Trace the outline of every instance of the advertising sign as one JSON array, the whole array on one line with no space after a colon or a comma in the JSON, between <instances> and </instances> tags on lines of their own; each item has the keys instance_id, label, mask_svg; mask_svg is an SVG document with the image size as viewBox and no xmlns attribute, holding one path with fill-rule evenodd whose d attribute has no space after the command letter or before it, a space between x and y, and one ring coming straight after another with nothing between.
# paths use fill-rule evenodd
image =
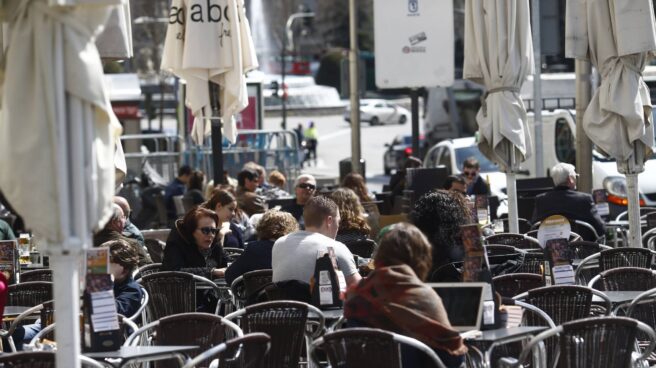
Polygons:
<instances>
[{"instance_id":1,"label":"advertising sign","mask_svg":"<svg viewBox=\"0 0 656 368\"><path fill-rule=\"evenodd\" d=\"M451 1L422 0L374 0L374 26L376 85L380 88L414 88L452 85L454 80L454 36L453 5Z\"/></svg>"}]
</instances>

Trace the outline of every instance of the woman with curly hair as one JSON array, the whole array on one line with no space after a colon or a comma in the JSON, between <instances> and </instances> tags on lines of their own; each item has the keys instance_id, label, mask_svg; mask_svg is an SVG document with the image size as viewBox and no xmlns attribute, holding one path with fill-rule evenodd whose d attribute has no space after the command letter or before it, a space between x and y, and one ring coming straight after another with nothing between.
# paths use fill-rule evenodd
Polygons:
<instances>
[{"instance_id":1,"label":"woman with curly hair","mask_svg":"<svg viewBox=\"0 0 656 368\"><path fill-rule=\"evenodd\" d=\"M298 224L294 217L289 213L273 209L266 211L258 223L256 228L258 240L248 243L244 252L239 258L228 267L225 273L225 280L229 286L236 278L247 272L262 269L272 269L272 249L275 242L278 238L298 230Z\"/></svg>"},{"instance_id":2,"label":"woman with curly hair","mask_svg":"<svg viewBox=\"0 0 656 368\"><path fill-rule=\"evenodd\" d=\"M339 229L335 240L343 243L347 245L354 242L370 237L371 228L368 224L364 214L364 210L357 195L353 190L346 188L339 188L330 194L330 198L337 204L341 218L339 225Z\"/></svg>"},{"instance_id":3,"label":"woman with curly hair","mask_svg":"<svg viewBox=\"0 0 656 368\"><path fill-rule=\"evenodd\" d=\"M431 268L431 244L417 227L407 223L399 223L390 226L387 232L382 236L374 259L375 269L367 278L347 290L344 308L344 315L351 327L374 327L398 333L418 339L434 349L447 367L460 367L467 350L458 332L452 329L441 299L425 282ZM422 360L425 355L411 348L403 347L402 352L403 366L414 367L423 367L429 365Z\"/></svg>"},{"instance_id":4,"label":"woman with curly hair","mask_svg":"<svg viewBox=\"0 0 656 368\"><path fill-rule=\"evenodd\" d=\"M361 174L355 173L350 173L346 175L342 183L341 187L350 189L354 191L362 203L363 202L369 202L373 200L366 186L365 180Z\"/></svg>"},{"instance_id":5,"label":"woman with curly hair","mask_svg":"<svg viewBox=\"0 0 656 368\"><path fill-rule=\"evenodd\" d=\"M424 233L432 245L433 265L434 269L452 262L462 261L464 253L460 236L460 226L471 222L467 205L464 196L455 194L444 190L435 190L424 195L416 202L410 216L412 223Z\"/></svg>"}]
</instances>

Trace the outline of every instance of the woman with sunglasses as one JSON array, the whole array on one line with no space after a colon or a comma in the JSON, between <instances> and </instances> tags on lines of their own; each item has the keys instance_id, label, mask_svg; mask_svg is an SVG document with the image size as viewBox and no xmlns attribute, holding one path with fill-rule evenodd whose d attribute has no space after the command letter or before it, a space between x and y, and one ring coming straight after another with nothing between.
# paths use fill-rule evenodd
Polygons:
<instances>
[{"instance_id":1,"label":"woman with sunglasses","mask_svg":"<svg viewBox=\"0 0 656 368\"><path fill-rule=\"evenodd\" d=\"M211 279L223 277L227 262L223 250L223 239L228 229L220 227L219 217L214 211L200 207L189 210L182 220L177 220L169 235L167 240L162 263L162 271L183 271Z\"/></svg>"},{"instance_id":2,"label":"woman with sunglasses","mask_svg":"<svg viewBox=\"0 0 656 368\"><path fill-rule=\"evenodd\" d=\"M237 209L237 202L235 197L229 191L218 189L213 191L211 198L203 204L203 207L215 211L219 218L218 227L222 227L226 226L230 229L226 233L222 244L224 248L244 248L243 233L241 229L233 222Z\"/></svg>"}]
</instances>

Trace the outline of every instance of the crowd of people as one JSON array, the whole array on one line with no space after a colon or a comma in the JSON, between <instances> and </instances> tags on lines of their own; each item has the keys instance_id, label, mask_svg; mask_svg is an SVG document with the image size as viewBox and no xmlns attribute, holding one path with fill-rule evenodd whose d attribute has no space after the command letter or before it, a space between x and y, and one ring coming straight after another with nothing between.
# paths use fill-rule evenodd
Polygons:
<instances>
[{"instance_id":1,"label":"crowd of people","mask_svg":"<svg viewBox=\"0 0 656 368\"><path fill-rule=\"evenodd\" d=\"M433 347L447 365L458 366L466 349L460 337L451 327L440 299L424 282L446 265L463 260L464 251L460 237L460 227L473 221L466 195L489 194L489 188L479 174L478 162L472 159L464 161L463 175L448 176L442 189L435 189L415 200L406 221L379 229L368 209L375 196L368 189L364 178L355 172L347 175L339 187L319 192L316 178L306 173L294 178L293 197L286 191L287 178L276 170L267 177L265 168L253 162L247 163L237 175L236 185L207 183L203 173L184 165L166 188L164 201L171 226L163 253L162 270L187 272L210 279L223 279L229 285L246 272L264 269L272 269L272 281L294 299L311 302L311 283L317 259L321 254L330 253L346 284L344 314L351 325L377 327L412 336ZM128 315L137 307L141 297L131 275L136 268L152 262L141 231L130 222L131 206L125 198L115 196L112 215L106 226L94 235L94 246L108 246L111 251L111 269L116 281L115 289L117 308ZM551 170L555 188L537 199L534 221L552 213L564 209L553 207L566 202L573 214L597 227L597 219L603 225L588 196L575 192L576 174L571 165L559 164ZM374 240L377 245L368 274L363 279L350 246L364 240ZM417 158L409 158L405 167L392 178L391 191L405 187L408 170L422 165ZM211 291L201 290L197 296L197 311L214 312L218 299ZM38 324L19 329L17 340L26 340L41 328ZM173 199L178 196L185 198L190 207L180 219ZM245 250L235 262L230 263L225 248L239 248ZM0 222L0 235L4 238L14 237L11 228ZM288 199L280 206L268 206L279 199ZM403 359L421 359L408 352Z\"/></svg>"}]
</instances>

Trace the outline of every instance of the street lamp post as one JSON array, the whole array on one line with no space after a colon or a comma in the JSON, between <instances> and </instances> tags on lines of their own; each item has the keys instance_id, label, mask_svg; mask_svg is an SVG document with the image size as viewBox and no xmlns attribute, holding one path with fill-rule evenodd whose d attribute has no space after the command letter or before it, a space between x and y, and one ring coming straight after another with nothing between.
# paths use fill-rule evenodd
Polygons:
<instances>
[{"instance_id":1,"label":"street lamp post","mask_svg":"<svg viewBox=\"0 0 656 368\"><path fill-rule=\"evenodd\" d=\"M292 56L294 52L294 43L292 27L295 20L305 18L315 18L315 12L298 12L300 13L295 13L289 16L286 23L284 42L281 52L281 79L282 97L281 101L282 115L282 129L287 130L287 109L286 100L287 98L285 86L286 68L286 62L285 58L287 50Z\"/></svg>"}]
</instances>

